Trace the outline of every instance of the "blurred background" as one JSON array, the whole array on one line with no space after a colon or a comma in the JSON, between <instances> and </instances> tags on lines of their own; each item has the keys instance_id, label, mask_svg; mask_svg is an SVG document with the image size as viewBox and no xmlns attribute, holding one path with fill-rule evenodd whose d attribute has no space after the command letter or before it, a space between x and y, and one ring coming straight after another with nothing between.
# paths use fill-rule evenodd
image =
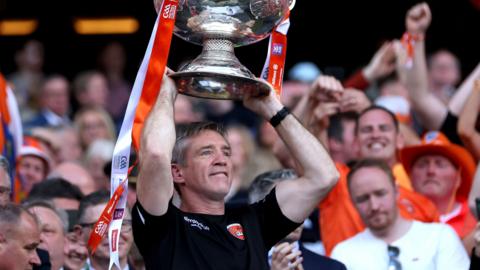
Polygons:
<instances>
[{"instance_id":1,"label":"blurred background","mask_svg":"<svg viewBox=\"0 0 480 270\"><path fill-rule=\"evenodd\" d=\"M98 55L107 43L117 40L127 48L126 78L133 82L137 70L145 50L156 16L151 0L87 0L79 1L45 0L41 1L27 0L0 0L0 20L33 20L34 24L30 33L19 35L7 35L0 29L0 71L6 75L16 70L14 55L28 39L36 39L44 44L45 54L44 73L63 73L71 80L79 71L98 67ZM288 36L287 69L297 62L307 60L316 63L324 73L334 74L341 78L347 76L361 66L365 65L382 42L388 39L400 38L404 30L404 18L406 10L418 1L397 0L381 1L354 1L340 0L332 1L298 0L291 16L292 23ZM476 0L429 1L433 15L433 21L427 37L427 50L431 51L441 48L447 48L459 57L464 76L472 70L480 58L480 1ZM129 34L79 34L74 26L78 19L121 18L134 19ZM267 39L256 44L236 49L236 53L242 63L258 75L263 65L267 51ZM172 44L169 65L175 69L181 61L197 56L201 48L174 37Z\"/></svg>"}]
</instances>

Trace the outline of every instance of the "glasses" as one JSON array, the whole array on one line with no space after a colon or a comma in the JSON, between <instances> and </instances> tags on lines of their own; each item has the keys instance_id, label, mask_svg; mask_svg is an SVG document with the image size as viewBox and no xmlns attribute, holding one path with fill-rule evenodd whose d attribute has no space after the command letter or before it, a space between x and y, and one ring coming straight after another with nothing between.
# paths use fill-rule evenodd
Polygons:
<instances>
[{"instance_id":1,"label":"glasses","mask_svg":"<svg viewBox=\"0 0 480 270\"><path fill-rule=\"evenodd\" d=\"M387 249L388 251L389 261L388 266L388 270L402 270L402 266L399 260L398 259L400 253L400 249L397 247L388 245Z\"/></svg>"},{"instance_id":2,"label":"glasses","mask_svg":"<svg viewBox=\"0 0 480 270\"><path fill-rule=\"evenodd\" d=\"M121 228L122 233L123 232L130 232L132 229L132 220L123 220ZM93 229L93 228L96 223L97 222L92 222L94 223L83 223L77 224L83 228L86 228Z\"/></svg>"},{"instance_id":3,"label":"glasses","mask_svg":"<svg viewBox=\"0 0 480 270\"><path fill-rule=\"evenodd\" d=\"M11 192L11 188L9 187L0 186L0 195L4 194L9 195Z\"/></svg>"}]
</instances>

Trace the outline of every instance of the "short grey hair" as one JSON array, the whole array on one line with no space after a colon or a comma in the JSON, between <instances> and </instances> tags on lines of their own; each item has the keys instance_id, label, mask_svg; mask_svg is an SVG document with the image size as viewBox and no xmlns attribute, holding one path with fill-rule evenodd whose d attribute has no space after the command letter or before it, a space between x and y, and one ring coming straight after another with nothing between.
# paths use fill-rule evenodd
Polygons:
<instances>
[{"instance_id":1,"label":"short grey hair","mask_svg":"<svg viewBox=\"0 0 480 270\"><path fill-rule=\"evenodd\" d=\"M30 217L38 224L37 218L29 212L23 206L15 204L10 202L5 205L0 205L0 232L6 235L11 235L16 232L15 228L17 228L21 218L21 214L23 213ZM24 232L19 232L22 233Z\"/></svg>"},{"instance_id":2,"label":"short grey hair","mask_svg":"<svg viewBox=\"0 0 480 270\"><path fill-rule=\"evenodd\" d=\"M69 227L69 220L67 212L64 209L56 208L52 202L48 200L36 199L31 199L33 200L28 200L23 203L25 209L29 210L34 207L42 207L48 209L52 211L58 216L62 223L62 226L63 232L65 235L68 231ZM34 213L31 214L35 215Z\"/></svg>"},{"instance_id":3,"label":"short grey hair","mask_svg":"<svg viewBox=\"0 0 480 270\"><path fill-rule=\"evenodd\" d=\"M266 172L259 175L254 179L248 191L249 201L250 203L254 203L262 199L273 189L275 185L281 181L287 180L291 180L299 177L294 170L290 169L280 169Z\"/></svg>"},{"instance_id":4,"label":"short grey hair","mask_svg":"<svg viewBox=\"0 0 480 270\"><path fill-rule=\"evenodd\" d=\"M218 133L228 142L226 138L226 133L224 127L220 124L213 122L194 122L189 124L181 125L177 125L177 136L173 151L172 152L172 164L186 165L185 155L190 143L189 139L201 133L202 132L210 130Z\"/></svg>"}]
</instances>

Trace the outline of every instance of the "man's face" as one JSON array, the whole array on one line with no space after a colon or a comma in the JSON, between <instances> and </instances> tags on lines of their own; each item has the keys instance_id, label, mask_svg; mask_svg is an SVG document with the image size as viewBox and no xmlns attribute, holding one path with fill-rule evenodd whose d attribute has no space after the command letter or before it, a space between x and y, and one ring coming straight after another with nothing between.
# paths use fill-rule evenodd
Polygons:
<instances>
[{"instance_id":1,"label":"man's face","mask_svg":"<svg viewBox=\"0 0 480 270\"><path fill-rule=\"evenodd\" d=\"M392 226L397 217L396 195L396 191L387 174L379 168L373 167L364 167L355 172L351 180L350 187L350 194L356 208L366 226L374 232L382 233Z\"/></svg>"},{"instance_id":2,"label":"man's face","mask_svg":"<svg viewBox=\"0 0 480 270\"><path fill-rule=\"evenodd\" d=\"M190 143L185 155L186 165L179 167L183 174L180 185L184 189L201 196L216 200L223 199L229 191L231 183L232 166L231 157L231 149L228 143L219 133L207 130L189 139Z\"/></svg>"},{"instance_id":3,"label":"man's face","mask_svg":"<svg viewBox=\"0 0 480 270\"><path fill-rule=\"evenodd\" d=\"M7 173L4 169L0 168L0 205L4 205L10 201L11 185L10 179Z\"/></svg>"},{"instance_id":4,"label":"man's face","mask_svg":"<svg viewBox=\"0 0 480 270\"><path fill-rule=\"evenodd\" d=\"M119 255L120 259L126 258L130 250L133 243L132 220L130 212L126 209L125 216L123 222L119 240ZM98 205L87 208L81 223L85 225L82 230L83 239L84 243L87 243L91 233L94 225L100 216L106 205L106 202ZM93 257L104 259L108 259L110 255L109 254L109 244L108 237L104 237L94 253Z\"/></svg>"},{"instance_id":5,"label":"man's face","mask_svg":"<svg viewBox=\"0 0 480 270\"><path fill-rule=\"evenodd\" d=\"M231 147L231 159L233 167L236 173L242 170L245 166L247 162L248 155L246 147L246 141L245 143L246 138L242 137L241 131L233 128L228 131L227 136L228 141Z\"/></svg>"},{"instance_id":6,"label":"man's face","mask_svg":"<svg viewBox=\"0 0 480 270\"><path fill-rule=\"evenodd\" d=\"M84 242L79 237L75 232L72 232L67 234L65 238L64 253L64 264L65 268L73 270L80 270L85 264L86 260L88 256L88 251L86 246Z\"/></svg>"},{"instance_id":7,"label":"man's face","mask_svg":"<svg viewBox=\"0 0 480 270\"><path fill-rule=\"evenodd\" d=\"M37 183L41 182L45 178L47 171L46 166L44 162L41 158L34 156L28 155L26 156L22 156L19 163L19 173L23 180L25 184L24 188L27 193L30 192L31 188Z\"/></svg>"},{"instance_id":8,"label":"man's face","mask_svg":"<svg viewBox=\"0 0 480 270\"><path fill-rule=\"evenodd\" d=\"M418 192L433 200L450 200L457 190L461 182L460 173L449 159L440 155L426 155L420 157L413 163L411 171L411 178L414 189Z\"/></svg>"},{"instance_id":9,"label":"man's face","mask_svg":"<svg viewBox=\"0 0 480 270\"><path fill-rule=\"evenodd\" d=\"M40 242L40 233L34 218L22 212L18 226L9 233L7 235L0 231L0 269L21 270L32 269L32 267L41 263L36 251L36 249Z\"/></svg>"},{"instance_id":10,"label":"man's face","mask_svg":"<svg viewBox=\"0 0 480 270\"><path fill-rule=\"evenodd\" d=\"M68 82L63 79L59 78L55 78L46 83L44 87L42 98L43 106L53 112L59 116L64 116L68 113L69 107L69 97Z\"/></svg>"},{"instance_id":11,"label":"man's face","mask_svg":"<svg viewBox=\"0 0 480 270\"><path fill-rule=\"evenodd\" d=\"M396 129L393 119L387 112L379 109L375 109L365 113L359 118L358 123L357 141L359 149L359 154L361 158L381 159L391 165L396 162L396 150L402 146L403 142L399 134Z\"/></svg>"},{"instance_id":12,"label":"man's face","mask_svg":"<svg viewBox=\"0 0 480 270\"><path fill-rule=\"evenodd\" d=\"M88 146L97 139L110 139L108 128L106 124L102 118L100 114L92 111L93 112L85 112L81 120L81 124L82 128L80 134L80 138L84 145Z\"/></svg>"},{"instance_id":13,"label":"man's face","mask_svg":"<svg viewBox=\"0 0 480 270\"><path fill-rule=\"evenodd\" d=\"M430 78L432 82L436 85L450 86L451 87L455 85L459 81L460 77L460 71L456 62L455 56L446 51L442 51L435 54L432 59L429 71Z\"/></svg>"},{"instance_id":14,"label":"man's face","mask_svg":"<svg viewBox=\"0 0 480 270\"><path fill-rule=\"evenodd\" d=\"M87 84L87 89L85 89L87 96L87 100L88 104L83 105L91 105L96 106L105 107L108 97L108 84L106 78L100 74L96 74L92 76Z\"/></svg>"},{"instance_id":15,"label":"man's face","mask_svg":"<svg viewBox=\"0 0 480 270\"><path fill-rule=\"evenodd\" d=\"M65 237L63 227L63 223L62 221L55 212L48 208L35 206L29 209L30 212L36 216L39 222L40 226L40 248L47 250L49 252L51 263L54 268L63 266L64 257L63 253Z\"/></svg>"}]
</instances>

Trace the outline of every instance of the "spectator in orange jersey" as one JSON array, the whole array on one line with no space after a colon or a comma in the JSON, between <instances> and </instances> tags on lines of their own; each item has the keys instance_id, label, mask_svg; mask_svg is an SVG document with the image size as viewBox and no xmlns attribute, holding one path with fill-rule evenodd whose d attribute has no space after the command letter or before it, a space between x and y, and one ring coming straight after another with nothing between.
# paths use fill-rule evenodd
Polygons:
<instances>
[{"instance_id":1,"label":"spectator in orange jersey","mask_svg":"<svg viewBox=\"0 0 480 270\"><path fill-rule=\"evenodd\" d=\"M438 214L434 204L421 195L410 190L410 183L408 177L401 164L398 163L396 156L397 152L403 145L403 141L399 131L399 124L394 114L381 107L371 106L362 112L359 116L357 120L355 129L356 141L359 151L359 157L362 159L367 158L381 160L387 163L392 169L398 189L398 195L397 202L401 215L407 219L413 219L425 222L438 221ZM341 177L337 185L319 205L320 211L320 218L321 238L325 247L326 252L328 255L336 244L352 236L361 231L365 228L361 219L350 200L346 180L346 176L350 169L345 164L337 163L337 169L340 171Z\"/></svg>"},{"instance_id":2,"label":"spectator in orange jersey","mask_svg":"<svg viewBox=\"0 0 480 270\"><path fill-rule=\"evenodd\" d=\"M472 156L466 149L458 145L452 143L440 132L432 131L425 134L420 145L407 147L401 150L400 155L400 159L410 176L415 190L427 197L435 204L440 214L440 221L453 227L457 233L462 239L466 248L470 251L473 246L473 239L471 235L475 229L476 221L469 209L468 204L468 197L471 187L476 165Z\"/></svg>"}]
</instances>

